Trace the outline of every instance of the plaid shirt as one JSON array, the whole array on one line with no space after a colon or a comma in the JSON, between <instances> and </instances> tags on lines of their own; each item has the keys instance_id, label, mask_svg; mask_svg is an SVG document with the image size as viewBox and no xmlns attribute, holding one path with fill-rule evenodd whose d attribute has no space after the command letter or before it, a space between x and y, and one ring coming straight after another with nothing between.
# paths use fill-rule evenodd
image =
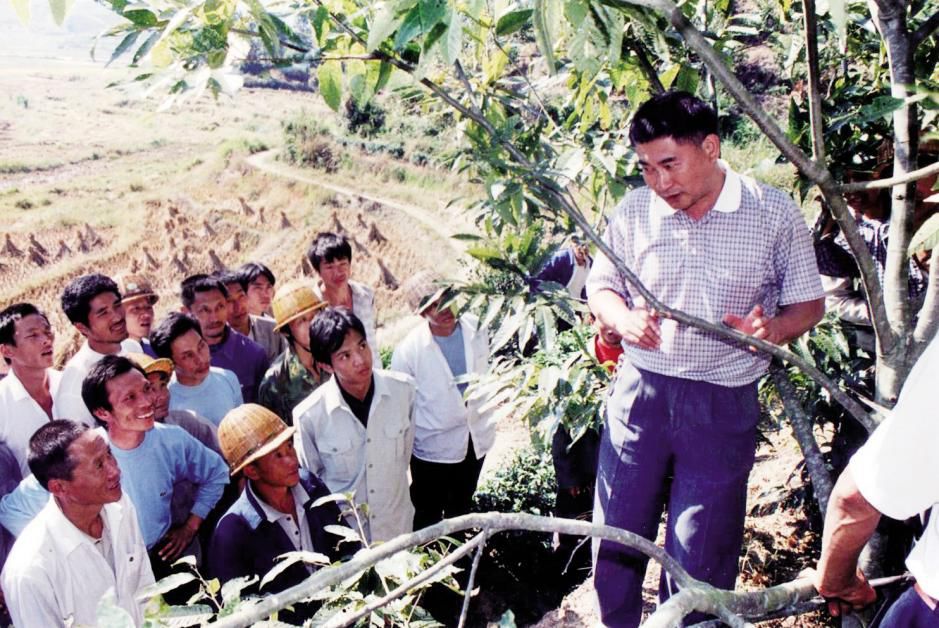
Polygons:
<instances>
[{"instance_id":1,"label":"plaid shirt","mask_svg":"<svg viewBox=\"0 0 939 628\"><path fill-rule=\"evenodd\" d=\"M656 297L667 305L719 325L726 313L743 316L760 303L769 317L775 315L779 306L815 300L824 297L808 228L794 202L782 192L735 173L721 161L727 178L713 209L697 221L670 207L646 186L630 192L617 207L603 238ZM661 320L661 344L658 350L647 350L626 343L624 355L635 367L662 374L728 386L740 386L755 381L765 372L769 358L699 329L678 325L674 320ZM601 252L597 257L587 283L588 295L607 288L621 295L631 308L644 305L642 298L630 296L625 278Z\"/></svg>"}]
</instances>

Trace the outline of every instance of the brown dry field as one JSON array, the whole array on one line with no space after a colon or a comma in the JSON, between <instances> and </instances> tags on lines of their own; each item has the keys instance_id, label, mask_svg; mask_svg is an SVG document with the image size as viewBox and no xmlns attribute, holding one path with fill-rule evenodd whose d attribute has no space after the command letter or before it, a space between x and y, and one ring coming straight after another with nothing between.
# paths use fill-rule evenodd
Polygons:
<instances>
[{"instance_id":1,"label":"brown dry field","mask_svg":"<svg viewBox=\"0 0 939 628\"><path fill-rule=\"evenodd\" d=\"M278 146L281 121L302 110L313 116L332 116L317 96L308 93L247 89L217 102L208 97L159 113L159 101L137 99L125 89L105 87L130 75L123 69L50 61L0 61L0 213L4 240L0 242L0 304L31 300L48 312L59 335L56 352L60 362L76 348L77 337L60 310L59 291L73 277L91 271L113 274L134 269L150 277L160 295L157 317L178 306L178 284L186 275L255 260L268 264L281 281L304 273L303 253L315 232L342 227L354 240L353 277L376 288L380 344L389 346L404 332L408 319L401 293L383 282L379 259L399 284L421 268L434 268L451 277L461 270L453 242L447 236L462 229L461 219L453 209L441 211L461 186L445 173L431 173L441 184L440 190L411 189L388 179L386 160L351 154L352 167L329 176L313 171L298 172L274 161L275 153L255 155L274 167L260 169L248 164L249 147ZM388 241L370 243L367 232L374 222ZM318 182L332 183L333 189L324 189Z\"/></svg>"}]
</instances>

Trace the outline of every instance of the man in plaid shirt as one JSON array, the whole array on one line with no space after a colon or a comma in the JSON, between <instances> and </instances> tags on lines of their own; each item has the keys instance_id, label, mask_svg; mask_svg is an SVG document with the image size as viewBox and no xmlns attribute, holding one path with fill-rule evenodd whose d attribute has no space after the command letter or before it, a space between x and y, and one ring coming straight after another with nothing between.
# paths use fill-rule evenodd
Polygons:
<instances>
[{"instance_id":1,"label":"man in plaid shirt","mask_svg":"<svg viewBox=\"0 0 939 628\"><path fill-rule=\"evenodd\" d=\"M722 588L733 588L742 540L748 475L753 464L759 408L756 382L766 371L769 358L711 333L662 318L639 297L631 294L625 278L604 255L598 255L587 283L590 308L600 321L623 337L625 350L611 394L600 452L594 522L620 527L654 540L663 507L668 509L666 549L694 577ZM661 302L709 321L724 324L777 345L787 343L817 324L824 312L823 293L807 226L796 204L784 193L733 172L720 158L717 115L704 103L685 92L666 92L642 104L633 119L629 134L647 186L631 191L616 209L604 237L606 242ZM605 626L637 626L641 617L641 590L647 559L613 542L594 542L595 585ZM675 591L664 575L659 589L662 601Z\"/></svg>"}]
</instances>

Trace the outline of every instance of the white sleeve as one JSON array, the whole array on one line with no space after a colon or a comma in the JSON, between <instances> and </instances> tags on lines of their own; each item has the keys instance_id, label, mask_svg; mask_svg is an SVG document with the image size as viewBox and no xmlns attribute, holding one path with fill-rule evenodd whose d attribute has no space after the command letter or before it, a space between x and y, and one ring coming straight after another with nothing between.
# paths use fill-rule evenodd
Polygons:
<instances>
[{"instance_id":1,"label":"white sleeve","mask_svg":"<svg viewBox=\"0 0 939 628\"><path fill-rule=\"evenodd\" d=\"M876 429L867 442L852 458L850 466L860 492L868 502L885 515L898 519L904 519L920 513L939 502L939 484L933 480L939 476L939 457L935 448L939 442L939 423L935 415L935 390L939 382L939 337L931 342L910 373L902 390L897 404L890 416Z\"/></svg>"}]
</instances>

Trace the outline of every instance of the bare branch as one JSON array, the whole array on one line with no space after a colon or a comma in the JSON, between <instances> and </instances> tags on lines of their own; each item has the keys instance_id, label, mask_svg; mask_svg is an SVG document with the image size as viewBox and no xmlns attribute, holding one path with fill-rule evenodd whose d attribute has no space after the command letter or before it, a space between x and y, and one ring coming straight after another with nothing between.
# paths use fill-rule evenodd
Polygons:
<instances>
[{"instance_id":1,"label":"bare branch","mask_svg":"<svg viewBox=\"0 0 939 628\"><path fill-rule=\"evenodd\" d=\"M662 93L666 90L657 73L649 60L647 52L642 44L638 39L628 38L624 38L624 44L635 54L641 70L649 81L654 92L658 93Z\"/></svg>"},{"instance_id":2,"label":"bare branch","mask_svg":"<svg viewBox=\"0 0 939 628\"><path fill-rule=\"evenodd\" d=\"M803 14L806 45L808 80L808 98L810 125L812 136L813 159L818 164L824 164L826 160L823 131L822 102L821 92L818 47L818 33L817 16L815 8L815 0L804 0Z\"/></svg>"},{"instance_id":3,"label":"bare branch","mask_svg":"<svg viewBox=\"0 0 939 628\"><path fill-rule=\"evenodd\" d=\"M939 27L939 12L933 14L916 29L911 36L911 45L914 49L933 34Z\"/></svg>"},{"instance_id":4,"label":"bare branch","mask_svg":"<svg viewBox=\"0 0 939 628\"><path fill-rule=\"evenodd\" d=\"M463 603L458 624L458 628L463 628L468 614L470 601L473 594L473 589L478 568L485 546L485 542L489 535L488 527L478 536L482 537L482 542L478 547L475 554L465 591Z\"/></svg>"},{"instance_id":5,"label":"bare branch","mask_svg":"<svg viewBox=\"0 0 939 628\"><path fill-rule=\"evenodd\" d=\"M939 161L924 167L910 172L903 175L871 181L850 183L839 186L842 192L853 192L877 189L884 189L919 180L934 174L939 173Z\"/></svg>"},{"instance_id":6,"label":"bare branch","mask_svg":"<svg viewBox=\"0 0 939 628\"><path fill-rule=\"evenodd\" d=\"M325 628L343 628L354 625L357 621L405 594L410 590L420 586L434 578L439 573L476 549L478 554L485 546L487 535L483 533L478 535L421 573L416 577L400 585L382 597L373 601L352 615L345 616L340 613L336 618L326 623Z\"/></svg>"},{"instance_id":7,"label":"bare branch","mask_svg":"<svg viewBox=\"0 0 939 628\"><path fill-rule=\"evenodd\" d=\"M936 335L939 325L939 259L934 255L930 262L927 288L924 301L919 312L919 318L913 333L914 346L918 355Z\"/></svg>"},{"instance_id":8,"label":"bare branch","mask_svg":"<svg viewBox=\"0 0 939 628\"><path fill-rule=\"evenodd\" d=\"M796 394L795 390L784 369L774 364L770 370L771 376L782 400L795 437L803 454L809 474L817 504L824 519L833 485L832 480L814 435L812 419L807 415Z\"/></svg>"}]
</instances>

